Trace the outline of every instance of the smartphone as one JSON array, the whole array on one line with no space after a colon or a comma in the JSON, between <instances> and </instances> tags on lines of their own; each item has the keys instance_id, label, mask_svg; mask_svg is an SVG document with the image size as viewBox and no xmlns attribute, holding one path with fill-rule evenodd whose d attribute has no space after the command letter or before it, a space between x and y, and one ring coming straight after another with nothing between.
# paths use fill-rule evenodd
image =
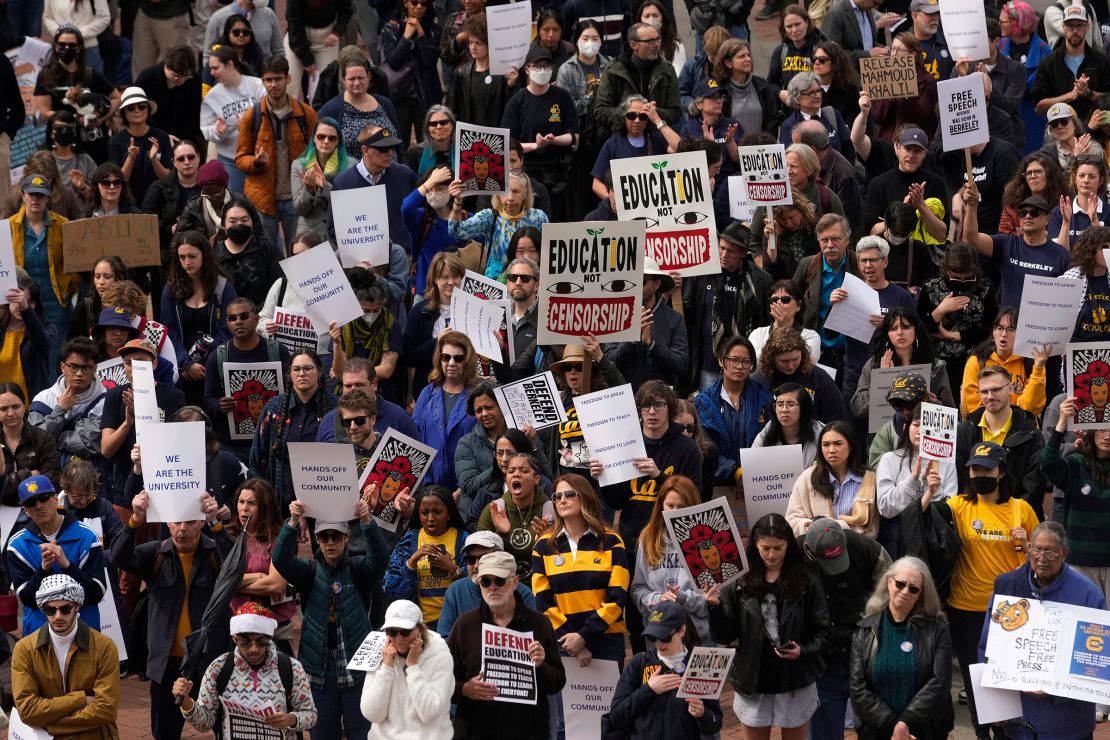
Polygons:
<instances>
[{"instance_id":1,"label":"smartphone","mask_svg":"<svg viewBox=\"0 0 1110 740\"><path fill-rule=\"evenodd\" d=\"M1110 125L1110 111L1103 112L1102 121L1102 125Z\"/></svg>"}]
</instances>

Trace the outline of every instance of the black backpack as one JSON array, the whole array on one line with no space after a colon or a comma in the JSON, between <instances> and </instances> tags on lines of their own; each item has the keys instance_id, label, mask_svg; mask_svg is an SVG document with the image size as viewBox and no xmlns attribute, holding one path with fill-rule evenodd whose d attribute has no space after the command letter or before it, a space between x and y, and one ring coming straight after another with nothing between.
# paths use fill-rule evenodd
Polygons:
<instances>
[{"instance_id":1,"label":"black backpack","mask_svg":"<svg viewBox=\"0 0 1110 740\"><path fill-rule=\"evenodd\" d=\"M291 658L279 650L277 654L277 666L280 679L285 693L286 705L286 712L292 712L293 669ZM223 655L224 661L216 680L216 691L217 697L221 696L226 689L234 669L234 658L229 651ZM217 700L216 719L212 729L217 740L223 740L223 703ZM296 733L296 737L302 737L302 733Z\"/></svg>"}]
</instances>

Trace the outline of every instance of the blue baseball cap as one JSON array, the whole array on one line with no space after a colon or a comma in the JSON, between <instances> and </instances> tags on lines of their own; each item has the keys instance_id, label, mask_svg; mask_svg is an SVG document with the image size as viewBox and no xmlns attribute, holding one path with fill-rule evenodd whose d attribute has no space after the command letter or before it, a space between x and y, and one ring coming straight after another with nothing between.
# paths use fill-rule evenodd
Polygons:
<instances>
[{"instance_id":1,"label":"blue baseball cap","mask_svg":"<svg viewBox=\"0 0 1110 740\"><path fill-rule=\"evenodd\" d=\"M57 493L49 478L43 475L33 475L21 482L18 489L19 497L19 504L22 506L29 500L47 493Z\"/></svg>"},{"instance_id":2,"label":"blue baseball cap","mask_svg":"<svg viewBox=\"0 0 1110 740\"><path fill-rule=\"evenodd\" d=\"M993 469L1004 463L1006 458L1006 450L998 444L986 441L975 444L972 449L972 453L967 462L965 467L980 466Z\"/></svg>"},{"instance_id":3,"label":"blue baseball cap","mask_svg":"<svg viewBox=\"0 0 1110 740\"><path fill-rule=\"evenodd\" d=\"M135 331L131 323L131 315L127 308L120 306L112 307L103 308L98 318L97 327L117 327Z\"/></svg>"},{"instance_id":4,"label":"blue baseball cap","mask_svg":"<svg viewBox=\"0 0 1110 740\"><path fill-rule=\"evenodd\" d=\"M718 83L715 79L708 79L699 81L695 87L694 92L694 98L702 98L720 94L721 96L726 92Z\"/></svg>"}]
</instances>

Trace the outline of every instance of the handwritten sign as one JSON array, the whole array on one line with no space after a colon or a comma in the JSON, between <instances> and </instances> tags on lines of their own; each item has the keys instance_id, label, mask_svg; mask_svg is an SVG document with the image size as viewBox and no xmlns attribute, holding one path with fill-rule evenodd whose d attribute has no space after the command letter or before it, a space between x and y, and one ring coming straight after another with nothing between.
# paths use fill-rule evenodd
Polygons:
<instances>
[{"instance_id":1,"label":"handwritten sign","mask_svg":"<svg viewBox=\"0 0 1110 740\"><path fill-rule=\"evenodd\" d=\"M872 101L898 99L915 97L919 95L915 64L916 60L915 56L910 54L899 54L874 57L864 56L859 61L861 85L863 90Z\"/></svg>"},{"instance_id":2,"label":"handwritten sign","mask_svg":"<svg viewBox=\"0 0 1110 740\"><path fill-rule=\"evenodd\" d=\"M150 500L146 518L147 522L172 522L200 520L204 517L200 502L206 486L205 427L203 421L149 424L145 427L140 453L144 484Z\"/></svg>"},{"instance_id":3,"label":"handwritten sign","mask_svg":"<svg viewBox=\"0 0 1110 740\"><path fill-rule=\"evenodd\" d=\"M64 264L65 272L73 273L93 270L98 260L105 256L114 255L120 256L128 267L151 266L161 266L160 241L157 216L152 214L135 214L98 217L70 221L62 225Z\"/></svg>"}]
</instances>

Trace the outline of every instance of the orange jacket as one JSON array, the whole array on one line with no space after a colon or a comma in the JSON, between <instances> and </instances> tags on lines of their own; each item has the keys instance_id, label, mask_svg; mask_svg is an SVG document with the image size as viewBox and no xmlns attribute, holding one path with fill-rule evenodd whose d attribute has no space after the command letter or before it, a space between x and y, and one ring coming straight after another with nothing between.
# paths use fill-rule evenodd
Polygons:
<instances>
[{"instance_id":1,"label":"orange jacket","mask_svg":"<svg viewBox=\"0 0 1110 740\"><path fill-rule=\"evenodd\" d=\"M264 96L258 104L245 112L240 121L240 129L235 158L236 167L246 175L244 193L260 212L272 216L277 214L275 195L276 181L276 150L269 112L268 97ZM290 97L291 113L286 123L290 159L290 163L304 154L317 121L316 112L309 106ZM257 165L255 154L260 149L267 152L268 160L264 165ZM260 109L263 115L255 137L253 121L255 114ZM304 127L300 126L297 121L298 116L304 121Z\"/></svg>"}]
</instances>

